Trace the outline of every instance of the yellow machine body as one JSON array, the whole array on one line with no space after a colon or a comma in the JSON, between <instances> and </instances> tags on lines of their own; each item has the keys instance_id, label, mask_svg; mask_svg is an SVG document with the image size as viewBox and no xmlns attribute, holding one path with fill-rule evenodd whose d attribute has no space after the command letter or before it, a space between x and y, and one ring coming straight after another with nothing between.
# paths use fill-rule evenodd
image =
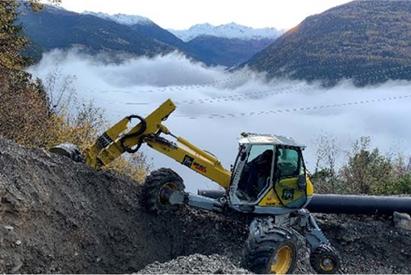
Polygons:
<instances>
[{"instance_id":1,"label":"yellow machine body","mask_svg":"<svg viewBox=\"0 0 411 275\"><path fill-rule=\"evenodd\" d=\"M144 119L137 116L133 116L125 117L101 135L97 140L95 144L86 150L86 163L93 168L98 169L110 163L124 153L134 151L133 147L139 147L142 143L146 143L150 147L155 150L188 167L194 171L208 178L228 190L232 181L232 171L224 168L221 163L216 157L192 144L184 138L175 136L162 124L176 108L175 104L171 100L167 100ZM313 186L311 181L307 175L306 184L306 190L297 189L298 178L290 178L279 181L277 184L271 186L264 196L259 199L257 205L263 207L280 207L290 202L285 201L278 197L283 188L295 189L293 200L297 200L305 196L311 199L313 192ZM134 126L130 128L131 120L136 117L141 121ZM171 141L161 136L161 134L172 136L175 140Z\"/></svg>"},{"instance_id":2,"label":"yellow machine body","mask_svg":"<svg viewBox=\"0 0 411 275\"><path fill-rule=\"evenodd\" d=\"M305 194L309 201L312 197L314 192L314 188L311 180L308 175L306 178L307 185L306 186L306 193L298 189L297 182L297 178L288 179L281 182L274 188L281 189L285 187L288 188L293 188L297 190L296 195L293 200L304 199ZM266 207L281 207L284 202L281 202L277 194L282 192L278 192L280 191L275 192L273 187L270 187L269 191L265 195L258 203L259 206Z\"/></svg>"}]
</instances>

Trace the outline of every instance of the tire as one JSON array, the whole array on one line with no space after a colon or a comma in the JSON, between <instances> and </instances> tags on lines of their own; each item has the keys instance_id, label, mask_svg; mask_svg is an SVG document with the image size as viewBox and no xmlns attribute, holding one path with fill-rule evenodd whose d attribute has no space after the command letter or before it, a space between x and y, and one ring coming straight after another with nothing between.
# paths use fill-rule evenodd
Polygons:
<instances>
[{"instance_id":1,"label":"tire","mask_svg":"<svg viewBox=\"0 0 411 275\"><path fill-rule=\"evenodd\" d=\"M246 242L244 260L245 267L251 271L259 274L292 273L296 266L297 250L297 238L293 232L287 228L264 224L265 222L261 223L254 221L250 226L250 234Z\"/></svg>"},{"instance_id":2,"label":"tire","mask_svg":"<svg viewBox=\"0 0 411 275\"><path fill-rule=\"evenodd\" d=\"M330 245L326 244L327 245L321 245L314 250L310 255L310 263L312 267L317 273L322 274L334 274L339 272L340 268L340 258L336 250Z\"/></svg>"},{"instance_id":3,"label":"tire","mask_svg":"<svg viewBox=\"0 0 411 275\"><path fill-rule=\"evenodd\" d=\"M169 188L173 190L180 191L184 191L185 187L182 179L177 173L170 169L166 168L162 168L152 172L146 179L143 185L142 194L142 202L143 206L148 212L156 214L161 214L177 210L180 207L177 205L171 205L160 196L161 192L165 188Z\"/></svg>"}]
</instances>

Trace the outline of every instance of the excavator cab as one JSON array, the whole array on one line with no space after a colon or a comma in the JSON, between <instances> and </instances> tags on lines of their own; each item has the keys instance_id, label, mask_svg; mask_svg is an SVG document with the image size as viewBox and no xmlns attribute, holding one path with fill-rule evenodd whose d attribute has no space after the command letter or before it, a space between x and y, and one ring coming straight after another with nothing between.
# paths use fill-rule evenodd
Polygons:
<instances>
[{"instance_id":1,"label":"excavator cab","mask_svg":"<svg viewBox=\"0 0 411 275\"><path fill-rule=\"evenodd\" d=\"M233 170L232 183L230 189L230 200L234 208L243 212L251 212L265 214L284 214L303 207L308 204L313 192L313 186L307 175L302 153L304 146L298 145L291 139L279 136L248 134L242 134L240 141L240 148L238 157Z\"/></svg>"}]
</instances>

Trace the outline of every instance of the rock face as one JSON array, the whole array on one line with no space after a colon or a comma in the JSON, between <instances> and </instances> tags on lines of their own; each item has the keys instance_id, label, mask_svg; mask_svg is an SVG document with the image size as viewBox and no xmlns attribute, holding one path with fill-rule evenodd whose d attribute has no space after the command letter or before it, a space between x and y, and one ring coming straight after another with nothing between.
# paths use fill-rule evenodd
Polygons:
<instances>
[{"instance_id":1,"label":"rock face","mask_svg":"<svg viewBox=\"0 0 411 275\"><path fill-rule=\"evenodd\" d=\"M271 76L279 77L286 76L297 79L312 80L321 80L332 85L343 78L354 78L356 84L361 85L386 81L388 79L411 79L411 14L411 1L389 1L377 0L375 1L355 1L328 10L318 15L311 16L307 18L294 28L290 30L265 49L254 56L247 64L252 68L259 71L265 71Z\"/></svg>"},{"instance_id":2,"label":"rock face","mask_svg":"<svg viewBox=\"0 0 411 275\"><path fill-rule=\"evenodd\" d=\"M134 272L175 273L240 273L245 272L240 266L243 245L248 233L246 217L231 214L223 215L183 208L175 213L164 216L155 216L145 213L139 203L141 189L139 184L127 178L103 171L95 171L82 164L40 149L28 149L0 138L0 273L130 273ZM343 271L351 273L410 273L411 248L411 232L395 228L391 220L362 217L319 215L319 222L325 233L341 254ZM308 251L302 243L296 273L312 273L308 259Z\"/></svg>"}]
</instances>

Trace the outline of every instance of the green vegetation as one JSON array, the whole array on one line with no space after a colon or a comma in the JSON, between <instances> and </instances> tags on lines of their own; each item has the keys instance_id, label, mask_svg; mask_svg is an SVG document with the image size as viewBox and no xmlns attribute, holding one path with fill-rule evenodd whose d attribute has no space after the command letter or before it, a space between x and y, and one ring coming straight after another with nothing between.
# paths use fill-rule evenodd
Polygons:
<instances>
[{"instance_id":1,"label":"green vegetation","mask_svg":"<svg viewBox=\"0 0 411 275\"><path fill-rule=\"evenodd\" d=\"M347 161L338 170L336 167L336 158L339 151L334 140L326 137L321 137L319 144L319 149L317 153L317 161L315 173L312 176L316 186L316 190L321 193L369 194L378 195L411 194L411 163L406 161L401 155L395 156L382 154L377 148L370 148L370 137L363 137L356 141L347 156Z\"/></svg>"},{"instance_id":2,"label":"green vegetation","mask_svg":"<svg viewBox=\"0 0 411 275\"><path fill-rule=\"evenodd\" d=\"M13 140L20 144L31 147L39 147L48 148L57 144L65 142L75 143L83 150L92 144L96 139L98 133L107 126L103 118L102 112L92 104L79 104L75 99L75 91L70 87L71 79L66 77L63 81L63 86L58 90L53 87L57 78L64 76L56 74L49 77L45 84L37 80L33 80L31 75L24 71L24 67L28 65L27 60L22 53L28 43L21 30L16 24L18 1L0 1L0 83L3 83L0 87L0 136ZM145 157L140 154L130 159L121 159L108 168L130 176L138 181L142 181L149 168ZM41 5L34 0L29 3L34 10L41 9ZM46 90L55 91L47 94Z\"/></svg>"}]
</instances>

